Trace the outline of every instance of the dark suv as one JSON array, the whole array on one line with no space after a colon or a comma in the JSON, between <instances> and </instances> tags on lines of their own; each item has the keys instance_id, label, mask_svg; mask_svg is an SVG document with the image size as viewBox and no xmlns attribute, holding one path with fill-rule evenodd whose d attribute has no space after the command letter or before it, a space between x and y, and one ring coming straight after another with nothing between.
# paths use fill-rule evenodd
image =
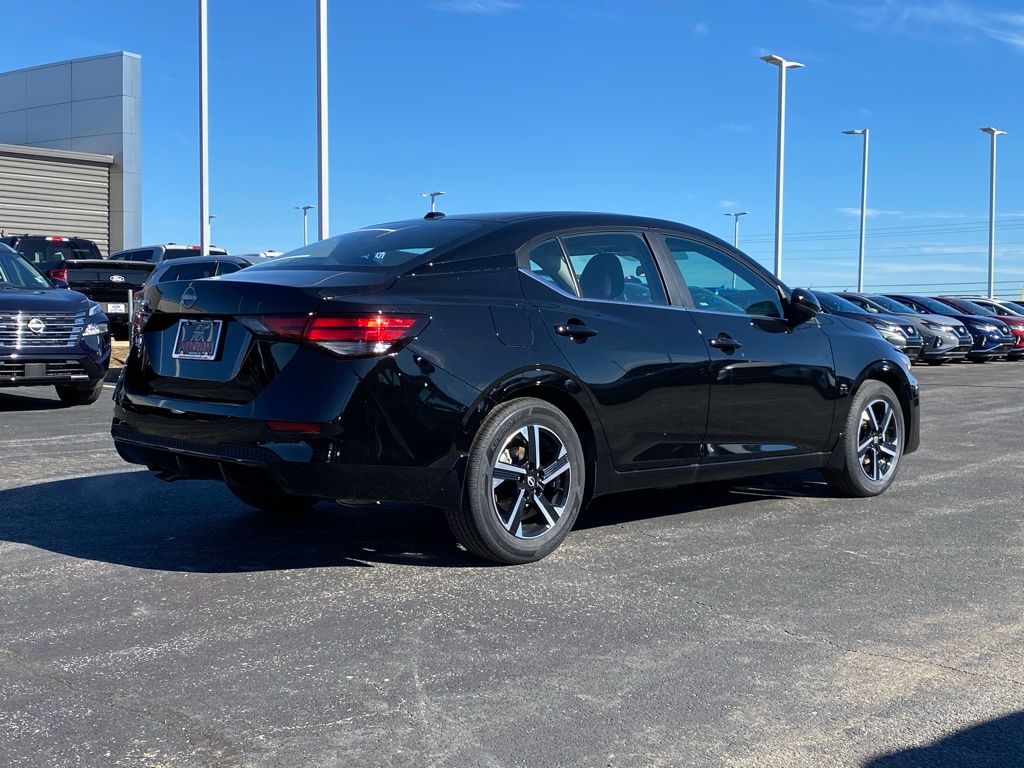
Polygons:
<instances>
[{"instance_id":1,"label":"dark suv","mask_svg":"<svg viewBox=\"0 0 1024 768\"><path fill-rule=\"evenodd\" d=\"M92 404L99 398L110 358L110 339L107 319L100 305L79 293L59 288L17 253L0 243L0 387L54 385L62 402L74 405Z\"/></svg>"}]
</instances>

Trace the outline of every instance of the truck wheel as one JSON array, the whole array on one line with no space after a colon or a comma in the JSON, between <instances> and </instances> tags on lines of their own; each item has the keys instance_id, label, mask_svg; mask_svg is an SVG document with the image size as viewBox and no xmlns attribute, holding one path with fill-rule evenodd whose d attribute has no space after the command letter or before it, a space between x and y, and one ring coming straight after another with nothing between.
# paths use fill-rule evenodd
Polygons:
<instances>
[{"instance_id":1,"label":"truck wheel","mask_svg":"<svg viewBox=\"0 0 1024 768\"><path fill-rule=\"evenodd\" d=\"M250 507L266 512L276 514L291 514L307 512L317 502L315 498L300 496L266 488L254 488L234 483L227 483L227 487L237 498Z\"/></svg>"},{"instance_id":2,"label":"truck wheel","mask_svg":"<svg viewBox=\"0 0 1024 768\"><path fill-rule=\"evenodd\" d=\"M499 405L483 422L473 442L469 455L464 504L461 508L447 511L448 522L458 541L472 553L487 559L508 564L526 563L541 559L558 547L571 530L583 503L586 465L581 442L570 420L556 407L540 399L522 398Z\"/></svg>"},{"instance_id":3,"label":"truck wheel","mask_svg":"<svg viewBox=\"0 0 1024 768\"><path fill-rule=\"evenodd\" d=\"M897 475L905 444L905 427L902 409L898 398L891 388L879 381L869 380L864 383L853 398L844 436L845 465L842 470L825 470L823 474L830 487L847 496L868 497L880 494L890 486Z\"/></svg>"},{"instance_id":4,"label":"truck wheel","mask_svg":"<svg viewBox=\"0 0 1024 768\"><path fill-rule=\"evenodd\" d=\"M62 403L72 406L85 405L89 405L95 403L99 398L102 392L104 379L100 378L84 387L77 385L55 385L55 389L58 396Z\"/></svg>"}]
</instances>

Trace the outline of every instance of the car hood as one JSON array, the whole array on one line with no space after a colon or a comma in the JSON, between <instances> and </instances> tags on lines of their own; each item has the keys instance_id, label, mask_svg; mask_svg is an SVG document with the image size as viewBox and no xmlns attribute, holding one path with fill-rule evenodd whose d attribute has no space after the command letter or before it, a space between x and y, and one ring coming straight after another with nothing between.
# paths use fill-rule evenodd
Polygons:
<instances>
[{"instance_id":1,"label":"car hood","mask_svg":"<svg viewBox=\"0 0 1024 768\"><path fill-rule=\"evenodd\" d=\"M48 312L76 312L86 310L91 302L87 297L80 293L64 289L22 289L18 288L10 289L0 289L0 313L33 312L43 313Z\"/></svg>"}]
</instances>

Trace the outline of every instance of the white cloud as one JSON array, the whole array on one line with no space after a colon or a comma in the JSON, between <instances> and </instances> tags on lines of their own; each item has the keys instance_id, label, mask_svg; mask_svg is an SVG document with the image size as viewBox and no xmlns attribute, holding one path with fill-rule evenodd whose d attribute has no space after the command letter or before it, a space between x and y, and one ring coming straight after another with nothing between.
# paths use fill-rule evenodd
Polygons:
<instances>
[{"instance_id":1,"label":"white cloud","mask_svg":"<svg viewBox=\"0 0 1024 768\"><path fill-rule=\"evenodd\" d=\"M724 209L735 209L739 207L739 205L737 202L730 200L721 200L719 203L720 207Z\"/></svg>"},{"instance_id":2,"label":"white cloud","mask_svg":"<svg viewBox=\"0 0 1024 768\"><path fill-rule=\"evenodd\" d=\"M931 263L914 262L880 261L876 260L869 265L872 271L885 273L904 272L912 272L919 276L931 272L962 273L962 272L979 273L987 272L987 267L977 266L970 266L962 264L937 262Z\"/></svg>"},{"instance_id":3,"label":"white cloud","mask_svg":"<svg viewBox=\"0 0 1024 768\"><path fill-rule=\"evenodd\" d=\"M1024 51L1024 13L1017 11L1004 11L978 7L959 0L878 0L872 3L853 4L836 0L811 0L819 5L845 13L865 28L881 31L893 31L910 35L919 34L931 27L959 30L969 37L980 35L1012 46Z\"/></svg>"},{"instance_id":4,"label":"white cloud","mask_svg":"<svg viewBox=\"0 0 1024 768\"><path fill-rule=\"evenodd\" d=\"M710 29L708 24L704 21L700 21L693 27L692 31L695 36L701 37L705 37L709 35Z\"/></svg>"},{"instance_id":5,"label":"white cloud","mask_svg":"<svg viewBox=\"0 0 1024 768\"><path fill-rule=\"evenodd\" d=\"M866 211L866 217L887 216L889 215L896 216L902 215L902 211L884 210L869 208ZM840 207L835 210L843 215L860 217L861 211L859 207Z\"/></svg>"},{"instance_id":6,"label":"white cloud","mask_svg":"<svg viewBox=\"0 0 1024 768\"><path fill-rule=\"evenodd\" d=\"M432 5L435 10L447 12L477 14L485 14L494 15L522 9L522 3L506 0L443 0Z\"/></svg>"}]
</instances>

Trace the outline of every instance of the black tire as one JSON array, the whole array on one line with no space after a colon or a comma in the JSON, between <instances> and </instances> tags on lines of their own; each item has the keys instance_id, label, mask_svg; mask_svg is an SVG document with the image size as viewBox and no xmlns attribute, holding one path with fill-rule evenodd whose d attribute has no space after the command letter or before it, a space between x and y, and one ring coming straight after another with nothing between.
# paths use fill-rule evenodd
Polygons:
<instances>
[{"instance_id":1,"label":"black tire","mask_svg":"<svg viewBox=\"0 0 1024 768\"><path fill-rule=\"evenodd\" d=\"M868 380L858 389L852 401L843 439L845 462L842 470L824 470L823 474L830 487L844 495L855 497L869 497L881 494L892 484L899 472L906 439L906 432L903 412L898 398L891 388L879 381ZM885 437L894 433L885 429L881 440L870 445L862 457L858 451L879 431L873 428L867 413L868 405L873 405L873 412L880 421L880 413L891 413L896 437L895 443ZM876 469L885 469L885 475L873 480L872 475ZM889 412L874 404L882 402L887 405ZM887 452L895 448L895 456L889 457ZM891 465L885 462L891 458Z\"/></svg>"},{"instance_id":2,"label":"black tire","mask_svg":"<svg viewBox=\"0 0 1024 768\"><path fill-rule=\"evenodd\" d=\"M258 488L232 483L227 483L228 489L240 500L247 505L261 511L277 515L303 514L313 507L318 499L286 493L282 491L265 488Z\"/></svg>"},{"instance_id":3,"label":"black tire","mask_svg":"<svg viewBox=\"0 0 1024 768\"><path fill-rule=\"evenodd\" d=\"M460 509L445 510L448 523L458 541L470 552L483 558L506 564L519 564L540 560L559 546L571 530L583 504L586 475L586 460L580 440L570 420L556 407L540 399L520 398L499 405L487 416L476 435L470 450L464 501ZM533 461L525 454L532 453L534 444L539 445L540 461ZM504 479L494 477L497 471L505 475ZM502 470L495 466L502 456ZM544 467L550 470L550 478L543 472Z\"/></svg>"},{"instance_id":4,"label":"black tire","mask_svg":"<svg viewBox=\"0 0 1024 768\"><path fill-rule=\"evenodd\" d=\"M89 405L95 403L99 398L102 393L104 379L101 378L83 387L78 385L55 385L55 389L58 396L62 403L71 406Z\"/></svg>"}]
</instances>

